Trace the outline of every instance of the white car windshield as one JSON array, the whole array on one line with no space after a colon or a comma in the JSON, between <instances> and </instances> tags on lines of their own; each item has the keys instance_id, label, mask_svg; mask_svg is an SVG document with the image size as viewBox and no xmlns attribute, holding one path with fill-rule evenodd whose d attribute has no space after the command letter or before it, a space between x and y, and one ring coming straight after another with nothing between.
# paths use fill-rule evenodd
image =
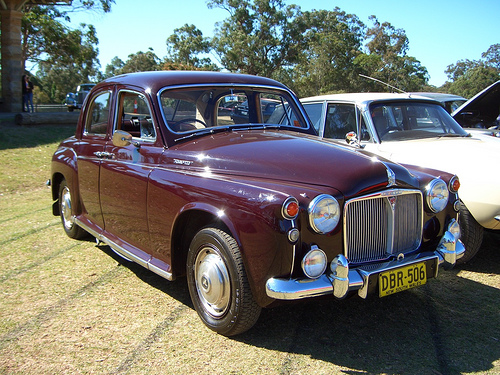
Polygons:
<instances>
[{"instance_id":1,"label":"white car windshield","mask_svg":"<svg viewBox=\"0 0 500 375\"><path fill-rule=\"evenodd\" d=\"M380 141L395 141L409 139L417 139L431 137L454 136L468 136L468 133L448 114L444 108L437 104L418 102L400 102L375 103L370 106L369 114Z\"/></svg>"}]
</instances>

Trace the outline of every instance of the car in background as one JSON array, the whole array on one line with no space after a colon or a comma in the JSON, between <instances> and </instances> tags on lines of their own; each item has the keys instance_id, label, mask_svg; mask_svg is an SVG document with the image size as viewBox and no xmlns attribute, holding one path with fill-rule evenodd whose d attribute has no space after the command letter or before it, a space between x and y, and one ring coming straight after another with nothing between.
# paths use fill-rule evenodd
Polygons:
<instances>
[{"instance_id":1,"label":"car in background","mask_svg":"<svg viewBox=\"0 0 500 375\"><path fill-rule=\"evenodd\" d=\"M452 117L464 128L471 132L478 134L482 134L491 135L496 137L500 137L500 81L498 81L483 90L451 113Z\"/></svg>"},{"instance_id":2,"label":"car in background","mask_svg":"<svg viewBox=\"0 0 500 375\"><path fill-rule=\"evenodd\" d=\"M68 111L71 112L77 109L81 109L83 105L85 99L90 90L96 85L92 83L87 83L85 84L78 85L75 93L67 93L64 103L67 107Z\"/></svg>"},{"instance_id":3,"label":"car in background","mask_svg":"<svg viewBox=\"0 0 500 375\"><path fill-rule=\"evenodd\" d=\"M434 168L458 175L461 181L460 196L460 222L466 253L460 262L465 262L473 258L481 246L484 229L500 230L500 174L495 172L485 160L500 160L500 150L497 139L472 136L455 121L439 102L412 94L365 93L326 95L300 99L320 136L326 139L346 140L360 148L374 153L395 162L429 168Z\"/></svg>"},{"instance_id":4,"label":"car in background","mask_svg":"<svg viewBox=\"0 0 500 375\"><path fill-rule=\"evenodd\" d=\"M429 98L433 99L441 103L448 113L452 113L468 100L462 96L444 93L428 92L413 92L412 94Z\"/></svg>"},{"instance_id":5,"label":"car in background","mask_svg":"<svg viewBox=\"0 0 500 375\"><path fill-rule=\"evenodd\" d=\"M384 296L422 285L437 275L440 268L450 269L464 253L458 221L458 178L452 174L419 168L411 170L362 150L319 140L298 99L287 87L271 79L247 75L213 72L162 71L129 74L107 79L94 87L85 101L74 136L63 141L53 155L50 181L54 214L60 216L64 230L69 237L77 239L90 234L127 260L134 261L170 281L185 276L194 307L206 326L223 335L232 336L248 330L256 323L262 309L284 301L329 295L340 299L356 294L363 298L370 294ZM247 122L241 123L219 114L220 104L237 95L246 102Z\"/></svg>"},{"instance_id":6,"label":"car in background","mask_svg":"<svg viewBox=\"0 0 500 375\"><path fill-rule=\"evenodd\" d=\"M246 100L242 102L237 104L231 114L231 118L235 123L242 124L247 123L251 121L249 116L248 105L248 101ZM262 112L263 120L267 121L273 113L275 113L276 108L280 103L279 101L267 98L262 98Z\"/></svg>"}]
</instances>

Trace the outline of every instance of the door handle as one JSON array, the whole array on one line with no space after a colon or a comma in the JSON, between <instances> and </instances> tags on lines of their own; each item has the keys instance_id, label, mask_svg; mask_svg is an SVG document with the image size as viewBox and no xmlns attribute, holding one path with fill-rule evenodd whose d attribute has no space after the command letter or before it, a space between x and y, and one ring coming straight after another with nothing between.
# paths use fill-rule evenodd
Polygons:
<instances>
[{"instance_id":1,"label":"door handle","mask_svg":"<svg viewBox=\"0 0 500 375\"><path fill-rule=\"evenodd\" d=\"M116 156L114 154L109 152L104 152L98 151L93 153L97 158L104 159L102 158L108 159L112 159Z\"/></svg>"}]
</instances>

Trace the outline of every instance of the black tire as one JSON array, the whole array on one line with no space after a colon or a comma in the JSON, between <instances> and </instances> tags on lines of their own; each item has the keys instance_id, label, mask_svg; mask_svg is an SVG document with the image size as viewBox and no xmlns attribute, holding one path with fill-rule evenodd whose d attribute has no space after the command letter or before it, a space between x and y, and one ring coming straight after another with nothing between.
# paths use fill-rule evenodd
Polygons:
<instances>
[{"instance_id":1,"label":"black tire","mask_svg":"<svg viewBox=\"0 0 500 375\"><path fill-rule=\"evenodd\" d=\"M465 252L463 257L457 261L458 264L462 264L467 262L471 260L479 251L483 241L484 231L483 227L477 222L469 211L463 203L464 202L460 202L460 212L459 221L461 232L461 239L464 244L465 248Z\"/></svg>"},{"instance_id":2,"label":"black tire","mask_svg":"<svg viewBox=\"0 0 500 375\"><path fill-rule=\"evenodd\" d=\"M74 223L73 218L74 213L73 208L73 201L71 196L71 192L65 180L63 180L59 187L59 211L64 230L69 237L75 239L82 239L88 236L87 232L83 229Z\"/></svg>"},{"instance_id":3,"label":"black tire","mask_svg":"<svg viewBox=\"0 0 500 375\"><path fill-rule=\"evenodd\" d=\"M253 298L242 260L238 245L232 236L218 228L207 227L199 231L194 237L190 245L186 264L188 286L192 301L199 316L206 326L218 333L227 336L233 336L244 332L251 328L258 320L261 310Z\"/></svg>"}]
</instances>

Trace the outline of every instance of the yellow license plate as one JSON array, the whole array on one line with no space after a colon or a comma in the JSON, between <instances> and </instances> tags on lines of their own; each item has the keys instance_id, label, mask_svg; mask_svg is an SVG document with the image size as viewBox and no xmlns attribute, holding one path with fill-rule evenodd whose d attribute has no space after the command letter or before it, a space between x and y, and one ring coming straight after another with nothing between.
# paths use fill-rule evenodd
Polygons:
<instances>
[{"instance_id":1,"label":"yellow license plate","mask_svg":"<svg viewBox=\"0 0 500 375\"><path fill-rule=\"evenodd\" d=\"M425 263L422 262L380 273L379 276L379 296L382 297L386 296L425 284L427 279L426 274L426 268Z\"/></svg>"}]
</instances>

